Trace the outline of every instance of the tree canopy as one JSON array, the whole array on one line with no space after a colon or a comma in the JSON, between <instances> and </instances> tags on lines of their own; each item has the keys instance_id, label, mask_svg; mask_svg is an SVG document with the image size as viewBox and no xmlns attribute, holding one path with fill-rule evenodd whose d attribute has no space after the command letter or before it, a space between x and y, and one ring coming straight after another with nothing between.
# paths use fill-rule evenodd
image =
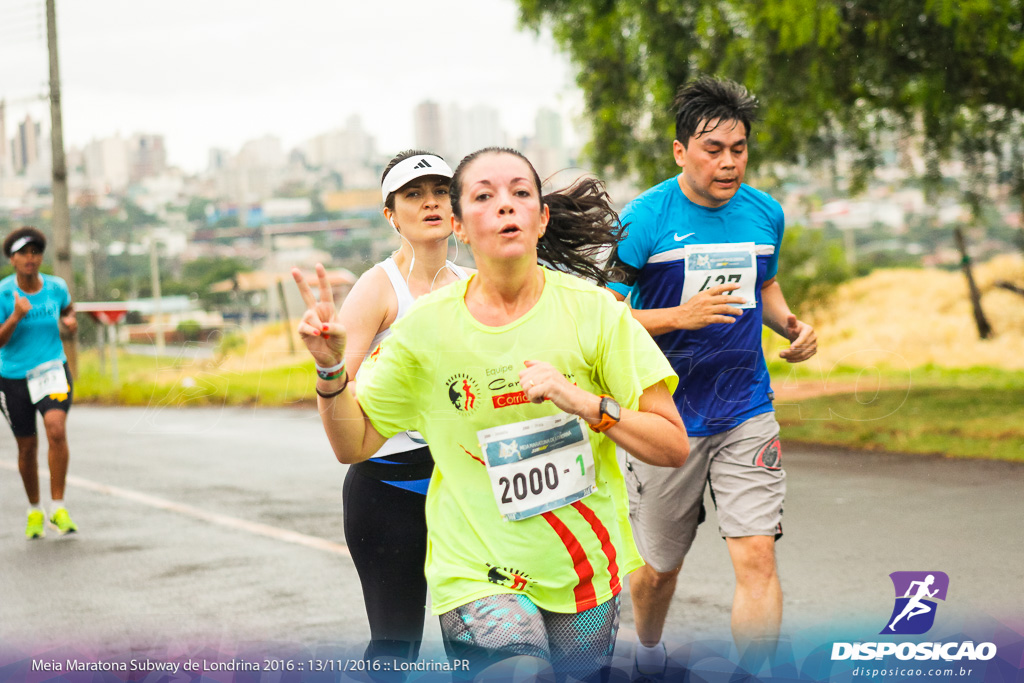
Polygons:
<instances>
[{"instance_id":1,"label":"tree canopy","mask_svg":"<svg viewBox=\"0 0 1024 683\"><path fill-rule=\"evenodd\" d=\"M741 81L761 100L763 117L752 130L760 159L817 160L831 154L838 143L856 151L858 169L870 169L876 161L877 137L881 131L902 130L921 134L932 170L937 173L938 160L955 148L968 157L990 151L1006 162L1005 168L1024 191L1020 142L1024 104L1024 0L775 0L763 3L717 0L518 0L522 24L535 29L547 26L575 63L593 131L588 154L596 165L652 183L675 171L667 149L675 134L670 108L676 87L702 73Z\"/></svg>"}]
</instances>

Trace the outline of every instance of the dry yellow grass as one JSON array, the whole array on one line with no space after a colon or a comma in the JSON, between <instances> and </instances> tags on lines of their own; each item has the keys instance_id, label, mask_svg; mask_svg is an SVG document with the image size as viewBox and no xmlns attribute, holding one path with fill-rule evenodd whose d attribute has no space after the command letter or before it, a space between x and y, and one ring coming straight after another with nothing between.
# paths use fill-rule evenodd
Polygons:
<instances>
[{"instance_id":1,"label":"dry yellow grass","mask_svg":"<svg viewBox=\"0 0 1024 683\"><path fill-rule=\"evenodd\" d=\"M284 366L294 365L306 361L312 361L296 331L298 320L292 320L290 324L278 323L255 326L249 333L244 335L245 343L233 349L216 363L219 369L230 372L249 372L266 370Z\"/></svg>"},{"instance_id":2,"label":"dry yellow grass","mask_svg":"<svg viewBox=\"0 0 1024 683\"><path fill-rule=\"evenodd\" d=\"M819 340L818 362L824 370L841 365L859 367L884 367L897 370L931 364L939 367L958 368L981 366L1018 370L1024 369L1024 297L994 286L998 280L1007 280L1024 287L1024 258L1017 255L1004 255L975 267L975 278L981 292L983 309L994 330L994 337L984 341L979 339L970 304L966 279L962 273L933 270L880 270L840 286L826 308L806 315L815 326Z\"/></svg>"}]
</instances>

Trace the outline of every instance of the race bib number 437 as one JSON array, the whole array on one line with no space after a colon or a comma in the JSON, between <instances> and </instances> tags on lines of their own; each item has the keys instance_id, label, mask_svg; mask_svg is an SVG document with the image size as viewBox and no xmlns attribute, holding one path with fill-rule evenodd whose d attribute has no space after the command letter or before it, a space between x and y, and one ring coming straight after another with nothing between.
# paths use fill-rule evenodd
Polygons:
<instances>
[{"instance_id":1,"label":"race bib number 437","mask_svg":"<svg viewBox=\"0 0 1024 683\"><path fill-rule=\"evenodd\" d=\"M694 296L717 285L728 284L738 284L739 288L727 293L745 298L746 304L732 304L739 308L756 308L757 261L755 243L745 243L689 245L686 249L684 285L680 303L684 303Z\"/></svg>"},{"instance_id":2,"label":"race bib number 437","mask_svg":"<svg viewBox=\"0 0 1024 683\"><path fill-rule=\"evenodd\" d=\"M588 434L577 417L563 413L558 415L520 422L479 431L478 436L499 511L507 520L514 521L524 519L559 508L586 497L596 490L594 458Z\"/></svg>"}]
</instances>

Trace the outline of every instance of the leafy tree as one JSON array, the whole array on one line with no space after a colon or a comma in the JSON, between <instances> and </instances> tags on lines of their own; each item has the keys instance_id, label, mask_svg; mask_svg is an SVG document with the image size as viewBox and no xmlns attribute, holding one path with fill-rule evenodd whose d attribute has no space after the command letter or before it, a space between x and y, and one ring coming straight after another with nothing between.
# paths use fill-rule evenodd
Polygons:
<instances>
[{"instance_id":1,"label":"leafy tree","mask_svg":"<svg viewBox=\"0 0 1024 683\"><path fill-rule=\"evenodd\" d=\"M743 82L764 101L763 119L754 130L758 159L832 161L838 146L855 151L852 191L862 190L869 171L877 164L881 143L894 130L923 140L927 187L933 196L942 188L940 161L955 151L969 170L959 193L974 210L975 223L995 178L1008 177L1024 210L1024 0L775 0L759 3L728 0L519 0L521 22L535 29L547 25L575 63L593 132L588 154L598 167L651 184L676 171L667 144L674 136L670 108L676 86L704 72ZM976 300L976 318L983 317Z\"/></svg>"},{"instance_id":2,"label":"leafy tree","mask_svg":"<svg viewBox=\"0 0 1024 683\"><path fill-rule=\"evenodd\" d=\"M850 278L853 273L846 260L839 240L830 240L822 230L808 230L800 226L789 226L785 233L779 257L779 272L785 275L782 284L787 302L794 311L803 311L824 305L837 286Z\"/></svg>"},{"instance_id":3,"label":"leafy tree","mask_svg":"<svg viewBox=\"0 0 1024 683\"><path fill-rule=\"evenodd\" d=\"M189 202L186 208L186 219L189 221L205 221L206 217L206 208L211 204L211 200L200 197L192 197Z\"/></svg>"},{"instance_id":4,"label":"leafy tree","mask_svg":"<svg viewBox=\"0 0 1024 683\"><path fill-rule=\"evenodd\" d=\"M758 159L828 159L838 143L856 150L860 177L877 162L878 137L892 128L923 134L932 177L936 177L939 159L956 147L978 166L987 151L1007 158L1005 165L1024 194L1024 152L1020 112L1024 105L1024 0L849 0L841 3L822 0L776 0L764 3L711 0L519 0L521 22L535 30L546 24L576 64L593 133L588 153L596 165L652 183L675 171L667 146L674 133L669 108L677 85L705 72L741 81L764 101L763 120L755 129Z\"/></svg>"},{"instance_id":5,"label":"leafy tree","mask_svg":"<svg viewBox=\"0 0 1024 683\"><path fill-rule=\"evenodd\" d=\"M225 258L203 257L184 264L181 281L189 286L191 292L197 292L203 301L212 301L214 297L209 291L209 287L214 283L231 278L241 272L247 272L252 270L251 265L244 261L236 258Z\"/></svg>"}]
</instances>

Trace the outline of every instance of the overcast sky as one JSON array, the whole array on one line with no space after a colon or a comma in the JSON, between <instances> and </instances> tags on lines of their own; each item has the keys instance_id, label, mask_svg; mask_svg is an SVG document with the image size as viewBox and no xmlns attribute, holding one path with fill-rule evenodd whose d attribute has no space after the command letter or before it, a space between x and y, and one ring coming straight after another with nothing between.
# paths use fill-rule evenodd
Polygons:
<instances>
[{"instance_id":1,"label":"overcast sky","mask_svg":"<svg viewBox=\"0 0 1024 683\"><path fill-rule=\"evenodd\" d=\"M278 135L287 147L342 125L351 114L359 114L385 154L413 145L412 108L425 99L465 106L486 104L499 108L502 125L513 136L532 134L534 113L542 105L562 112L566 135L573 140L572 117L583 109L569 61L558 52L550 35L519 30L514 0L441 0L435 3L410 0L163 0L58 0L57 7L65 144L80 146L94 138L139 132L164 134L170 162L193 172L205 167L210 146L237 150L244 141L268 134ZM8 136L29 111L49 129L49 105L29 98L46 92L47 76L44 0L0 0L0 98L6 98Z\"/></svg>"}]
</instances>

